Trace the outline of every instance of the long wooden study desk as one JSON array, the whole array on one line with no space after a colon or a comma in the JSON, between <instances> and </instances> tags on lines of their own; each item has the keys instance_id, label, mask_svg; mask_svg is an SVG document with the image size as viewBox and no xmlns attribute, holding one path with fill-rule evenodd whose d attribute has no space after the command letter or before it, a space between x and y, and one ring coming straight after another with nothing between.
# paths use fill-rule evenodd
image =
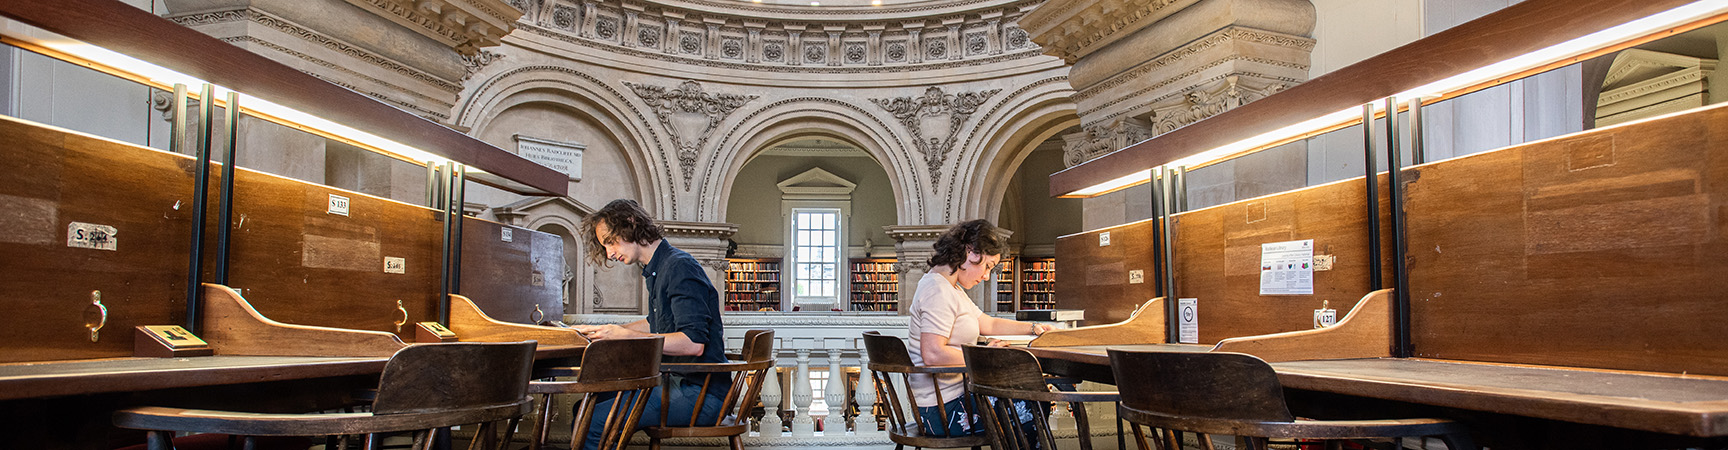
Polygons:
<instances>
[{"instance_id":1,"label":"long wooden study desk","mask_svg":"<svg viewBox=\"0 0 1728 450\"><path fill-rule=\"evenodd\" d=\"M1271 363L1285 388L1379 399L1466 410L1531 417L1697 437L1728 437L1728 377L1702 376L1466 362L1412 358L1367 358L1355 359L1288 361ZM1114 384L1115 380L1096 376L1109 376L1107 348L1141 351L1208 352L1213 346L1178 344L1136 344L1029 348L1035 355L1051 363L1046 368L1065 375L1084 376L1092 381Z\"/></svg>"}]
</instances>

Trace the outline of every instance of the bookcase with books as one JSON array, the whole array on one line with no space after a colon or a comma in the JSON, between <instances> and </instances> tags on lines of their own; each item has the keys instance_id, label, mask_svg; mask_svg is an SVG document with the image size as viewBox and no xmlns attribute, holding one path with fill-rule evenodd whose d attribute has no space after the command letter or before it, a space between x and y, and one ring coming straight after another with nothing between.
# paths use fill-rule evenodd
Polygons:
<instances>
[{"instance_id":1,"label":"bookcase with books","mask_svg":"<svg viewBox=\"0 0 1728 450\"><path fill-rule=\"evenodd\" d=\"M729 259L724 298L726 311L742 311L781 310L780 281L780 258L763 258L761 259Z\"/></svg>"},{"instance_id":2,"label":"bookcase with books","mask_svg":"<svg viewBox=\"0 0 1728 450\"><path fill-rule=\"evenodd\" d=\"M898 311L898 294L899 280L894 266L897 260L893 259L860 259L850 259L851 282L850 287L850 311Z\"/></svg>"},{"instance_id":3,"label":"bookcase with books","mask_svg":"<svg viewBox=\"0 0 1728 450\"><path fill-rule=\"evenodd\" d=\"M1015 300L1016 296L1016 279L1015 275L1016 265L1016 259L1005 255L1001 261L1001 267L995 275L997 283L996 294L996 312L1016 312Z\"/></svg>"},{"instance_id":4,"label":"bookcase with books","mask_svg":"<svg viewBox=\"0 0 1728 450\"><path fill-rule=\"evenodd\" d=\"M1055 258L1021 258L1020 263L1020 272L1019 285L1020 295L1019 309L1055 309Z\"/></svg>"}]
</instances>

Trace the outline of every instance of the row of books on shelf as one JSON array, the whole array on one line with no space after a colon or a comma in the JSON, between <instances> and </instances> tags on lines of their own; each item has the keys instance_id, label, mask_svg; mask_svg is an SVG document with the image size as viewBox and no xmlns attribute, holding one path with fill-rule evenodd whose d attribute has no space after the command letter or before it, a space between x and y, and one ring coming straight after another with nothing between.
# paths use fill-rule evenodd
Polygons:
<instances>
[{"instance_id":1,"label":"row of books on shelf","mask_svg":"<svg viewBox=\"0 0 1728 450\"><path fill-rule=\"evenodd\" d=\"M854 303L850 306L852 311L897 311L897 303L891 302L883 302L881 303Z\"/></svg>"},{"instance_id":2,"label":"row of books on shelf","mask_svg":"<svg viewBox=\"0 0 1728 450\"><path fill-rule=\"evenodd\" d=\"M731 292L773 292L778 290L778 286L774 284L768 284L764 282L726 282L726 291Z\"/></svg>"},{"instance_id":3,"label":"row of books on shelf","mask_svg":"<svg viewBox=\"0 0 1728 450\"><path fill-rule=\"evenodd\" d=\"M779 311L777 302L747 302L729 302L726 306L726 311Z\"/></svg>"},{"instance_id":4,"label":"row of books on shelf","mask_svg":"<svg viewBox=\"0 0 1728 450\"><path fill-rule=\"evenodd\" d=\"M1022 274L1022 282L1055 281L1055 272L1026 272Z\"/></svg>"},{"instance_id":5,"label":"row of books on shelf","mask_svg":"<svg viewBox=\"0 0 1728 450\"><path fill-rule=\"evenodd\" d=\"M851 285L851 291L858 292L897 292L898 288L898 283L892 282L866 283L856 282Z\"/></svg>"},{"instance_id":6,"label":"row of books on shelf","mask_svg":"<svg viewBox=\"0 0 1728 450\"><path fill-rule=\"evenodd\" d=\"M731 261L727 271L769 271L776 272L780 270L780 262L749 261Z\"/></svg>"},{"instance_id":7,"label":"row of books on shelf","mask_svg":"<svg viewBox=\"0 0 1728 450\"><path fill-rule=\"evenodd\" d=\"M1053 271L1055 268L1055 260L1041 260L1039 261L1023 261L1023 270Z\"/></svg>"},{"instance_id":8,"label":"row of books on shelf","mask_svg":"<svg viewBox=\"0 0 1728 450\"><path fill-rule=\"evenodd\" d=\"M780 277L780 272L728 272L726 276L728 281L757 282L778 282Z\"/></svg>"},{"instance_id":9,"label":"row of books on shelf","mask_svg":"<svg viewBox=\"0 0 1728 450\"><path fill-rule=\"evenodd\" d=\"M896 302L898 298L897 292L855 292L851 294L851 301L855 303L863 302L867 303L876 302Z\"/></svg>"},{"instance_id":10,"label":"row of books on shelf","mask_svg":"<svg viewBox=\"0 0 1728 450\"><path fill-rule=\"evenodd\" d=\"M780 299L779 292L727 292L726 299L729 303L734 302L772 302L777 304Z\"/></svg>"},{"instance_id":11,"label":"row of books on shelf","mask_svg":"<svg viewBox=\"0 0 1728 450\"><path fill-rule=\"evenodd\" d=\"M852 282L892 282L897 281L897 275L893 273L852 273Z\"/></svg>"},{"instance_id":12,"label":"row of books on shelf","mask_svg":"<svg viewBox=\"0 0 1728 450\"><path fill-rule=\"evenodd\" d=\"M851 272L895 272L894 263L890 262L855 262L851 264Z\"/></svg>"}]
</instances>

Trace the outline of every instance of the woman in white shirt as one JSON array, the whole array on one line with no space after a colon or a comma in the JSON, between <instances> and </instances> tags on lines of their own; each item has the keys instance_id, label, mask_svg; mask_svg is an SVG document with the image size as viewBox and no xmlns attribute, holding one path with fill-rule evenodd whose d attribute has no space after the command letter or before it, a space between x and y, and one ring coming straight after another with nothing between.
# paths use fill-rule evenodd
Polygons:
<instances>
[{"instance_id":1,"label":"woman in white shirt","mask_svg":"<svg viewBox=\"0 0 1728 450\"><path fill-rule=\"evenodd\" d=\"M934 245L935 254L928 260L929 270L920 280L909 310L911 317L909 333L911 359L915 364L933 366L965 364L960 345L976 343L980 335L1038 335L1050 329L1049 325L1013 321L987 316L963 291L988 279L995 272L1007 247L992 224L981 219L955 225L941 235ZM936 429L925 431L933 435L964 435L978 432L976 411L965 391L961 374L942 374L933 378L914 376L911 388L920 415ZM992 340L988 345L1005 346L1003 342ZM1016 405L1023 409L1028 405Z\"/></svg>"}]
</instances>

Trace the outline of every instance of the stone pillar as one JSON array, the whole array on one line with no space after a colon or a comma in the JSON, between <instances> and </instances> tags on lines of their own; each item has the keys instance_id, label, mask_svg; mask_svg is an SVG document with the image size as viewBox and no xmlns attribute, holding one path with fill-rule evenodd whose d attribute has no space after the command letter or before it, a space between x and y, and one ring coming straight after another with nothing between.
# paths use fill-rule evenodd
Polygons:
<instances>
[{"instance_id":1,"label":"stone pillar","mask_svg":"<svg viewBox=\"0 0 1728 450\"><path fill-rule=\"evenodd\" d=\"M638 32L639 26L638 19L640 11L633 9L628 9L624 11L625 17L622 34L620 37L620 44L625 47L636 47L638 40ZM632 5L627 2L626 6Z\"/></svg>"},{"instance_id":2,"label":"stone pillar","mask_svg":"<svg viewBox=\"0 0 1728 450\"><path fill-rule=\"evenodd\" d=\"M725 281L725 272L728 262L725 258L725 253L728 246L727 239L737 232L738 225L728 223L713 223L670 221L658 221L663 228L666 241L689 254L702 264L704 271L713 285L719 290L723 290Z\"/></svg>"},{"instance_id":3,"label":"stone pillar","mask_svg":"<svg viewBox=\"0 0 1728 450\"><path fill-rule=\"evenodd\" d=\"M800 25L786 24L788 39L787 44L788 48L784 57L787 62L791 65L801 65L803 58L803 42L801 38L805 25L799 24Z\"/></svg>"},{"instance_id":4,"label":"stone pillar","mask_svg":"<svg viewBox=\"0 0 1728 450\"><path fill-rule=\"evenodd\" d=\"M982 15L987 24L986 39L990 54L997 55L1004 53L1005 41L1003 37L1003 30L1001 26L1001 11L996 11Z\"/></svg>"},{"instance_id":5,"label":"stone pillar","mask_svg":"<svg viewBox=\"0 0 1728 450\"><path fill-rule=\"evenodd\" d=\"M583 38L594 39L594 31L597 21L597 12L594 2L583 2L581 6L582 10L581 19L578 29L578 35Z\"/></svg>"},{"instance_id":6,"label":"stone pillar","mask_svg":"<svg viewBox=\"0 0 1728 450\"><path fill-rule=\"evenodd\" d=\"M824 30L828 38L828 46L827 65L832 66L839 66L843 63L844 57L844 52L842 46L842 37L846 27L843 25L825 25Z\"/></svg>"},{"instance_id":7,"label":"stone pillar","mask_svg":"<svg viewBox=\"0 0 1728 450\"><path fill-rule=\"evenodd\" d=\"M765 410L765 414L759 425L760 435L764 437L779 437L783 434L784 423L780 416L782 402L783 398L780 380L782 375L777 366L768 371L760 394L760 399Z\"/></svg>"},{"instance_id":8,"label":"stone pillar","mask_svg":"<svg viewBox=\"0 0 1728 450\"><path fill-rule=\"evenodd\" d=\"M925 47L921 37L923 22L919 21L917 22L907 22L902 25L908 31L907 50L907 62L913 64L922 62Z\"/></svg>"},{"instance_id":9,"label":"stone pillar","mask_svg":"<svg viewBox=\"0 0 1728 450\"><path fill-rule=\"evenodd\" d=\"M868 24L864 27L868 35L868 40L866 45L867 57L867 65L873 66L877 66L881 65L884 59L884 54L881 35L886 25L880 24Z\"/></svg>"},{"instance_id":10,"label":"stone pillar","mask_svg":"<svg viewBox=\"0 0 1728 450\"><path fill-rule=\"evenodd\" d=\"M723 24L723 19L713 18L704 18L704 22L706 27L706 33L704 49L704 59L719 59L721 54L721 44L723 40L721 34L720 29Z\"/></svg>"},{"instance_id":11,"label":"stone pillar","mask_svg":"<svg viewBox=\"0 0 1728 450\"><path fill-rule=\"evenodd\" d=\"M869 367L869 352L861 350L859 356L860 378L855 388L854 398L860 412L854 419L853 427L856 436L875 436L881 434L876 417L873 413L873 407L877 401L874 373ZM862 339L854 340L856 348L865 349Z\"/></svg>"},{"instance_id":12,"label":"stone pillar","mask_svg":"<svg viewBox=\"0 0 1728 450\"><path fill-rule=\"evenodd\" d=\"M756 23L746 22L748 36L746 46L746 62L751 63L761 63L762 43L761 34L764 24Z\"/></svg>"},{"instance_id":13,"label":"stone pillar","mask_svg":"<svg viewBox=\"0 0 1728 450\"><path fill-rule=\"evenodd\" d=\"M959 60L963 58L965 52L963 40L961 34L961 30L963 23L963 17L944 18L943 23L948 28L947 45L947 55L949 60Z\"/></svg>"},{"instance_id":14,"label":"stone pillar","mask_svg":"<svg viewBox=\"0 0 1728 450\"><path fill-rule=\"evenodd\" d=\"M671 15L667 15L664 33L662 40L662 49L663 53L672 54L676 52L680 45L679 40L679 29L681 21L681 17L674 17Z\"/></svg>"},{"instance_id":15,"label":"stone pillar","mask_svg":"<svg viewBox=\"0 0 1728 450\"><path fill-rule=\"evenodd\" d=\"M824 398L827 409L827 414L823 422L824 436L837 436L844 435L847 424L843 416L846 408L847 393L845 388L847 375L841 364L841 359L845 350L844 345L845 340L835 339L826 339L824 345L829 363L828 377L824 387ZM826 344L836 342L843 344L830 346Z\"/></svg>"},{"instance_id":16,"label":"stone pillar","mask_svg":"<svg viewBox=\"0 0 1728 450\"><path fill-rule=\"evenodd\" d=\"M797 362L796 372L793 378L792 398L795 411L792 427L792 437L809 437L814 435L814 421L808 412L813 402L813 393L810 385L809 368L811 349L807 348L796 348Z\"/></svg>"},{"instance_id":17,"label":"stone pillar","mask_svg":"<svg viewBox=\"0 0 1728 450\"><path fill-rule=\"evenodd\" d=\"M929 270L927 262L934 252L933 245L942 232L947 231L948 225L897 225L884 227L887 234L896 241L896 251L899 262L895 265L899 278L899 288L898 309L904 316L910 303L915 296L918 282Z\"/></svg>"}]
</instances>

